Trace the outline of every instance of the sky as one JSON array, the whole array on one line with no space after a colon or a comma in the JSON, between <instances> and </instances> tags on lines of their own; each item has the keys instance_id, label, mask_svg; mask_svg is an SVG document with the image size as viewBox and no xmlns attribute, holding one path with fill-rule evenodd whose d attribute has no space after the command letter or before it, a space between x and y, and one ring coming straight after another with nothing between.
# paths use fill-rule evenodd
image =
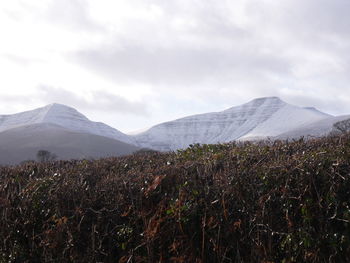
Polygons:
<instances>
[{"instance_id":1,"label":"sky","mask_svg":"<svg viewBox=\"0 0 350 263\"><path fill-rule=\"evenodd\" d=\"M344 0L205 0L170 0L12 0L0 2L0 114L11 114L40 107L52 103L61 103L75 108L92 120L104 122L124 132L140 130L162 122L194 114L221 110L247 102L258 97L277 96L289 103L300 106L312 106L333 115L350 114L350 0Z\"/></svg>"}]
</instances>

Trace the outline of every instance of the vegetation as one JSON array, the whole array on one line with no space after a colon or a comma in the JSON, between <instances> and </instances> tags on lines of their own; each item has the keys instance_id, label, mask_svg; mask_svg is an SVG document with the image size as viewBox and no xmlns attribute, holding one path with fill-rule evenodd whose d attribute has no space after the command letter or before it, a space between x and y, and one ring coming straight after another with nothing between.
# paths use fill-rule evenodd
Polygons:
<instances>
[{"instance_id":1,"label":"vegetation","mask_svg":"<svg viewBox=\"0 0 350 263\"><path fill-rule=\"evenodd\" d=\"M0 262L175 262L259 262L263 263L282 262L350 262L350 134L318 140L253 144L194 145L185 150L168 154L152 153L93 161L61 161L46 163L27 163L19 166L0 168Z\"/></svg>"},{"instance_id":2,"label":"vegetation","mask_svg":"<svg viewBox=\"0 0 350 263\"><path fill-rule=\"evenodd\" d=\"M152 149L145 148L141 148L141 149L134 152L133 154L136 155L142 155L153 154L158 153L160 152Z\"/></svg>"}]
</instances>

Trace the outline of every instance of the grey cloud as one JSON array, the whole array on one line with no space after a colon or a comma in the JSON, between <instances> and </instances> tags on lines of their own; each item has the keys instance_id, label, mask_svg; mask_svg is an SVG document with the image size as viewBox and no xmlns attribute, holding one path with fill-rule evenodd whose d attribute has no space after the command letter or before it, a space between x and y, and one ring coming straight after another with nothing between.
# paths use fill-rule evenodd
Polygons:
<instances>
[{"instance_id":1,"label":"grey cloud","mask_svg":"<svg viewBox=\"0 0 350 263\"><path fill-rule=\"evenodd\" d=\"M0 57L4 57L3 58L15 63L22 66L27 66L31 65L35 63L43 63L44 61L44 60L36 58L30 57L25 57L12 54L3 54L5 55L0 55Z\"/></svg>"},{"instance_id":2,"label":"grey cloud","mask_svg":"<svg viewBox=\"0 0 350 263\"><path fill-rule=\"evenodd\" d=\"M15 108L21 105L34 105L55 103L59 103L74 107L79 110L87 110L113 113L118 114L140 116L141 117L149 116L148 105L143 102L132 102L120 96L104 91L98 91L90 92L90 94L93 99L90 101L67 90L46 85L40 85L35 92L30 95L23 96L17 95L1 95L1 100L3 105L7 105L6 107Z\"/></svg>"},{"instance_id":3,"label":"grey cloud","mask_svg":"<svg viewBox=\"0 0 350 263\"><path fill-rule=\"evenodd\" d=\"M332 1L326 0L311 0L307 1L299 0L278 1L268 4L267 1L253 0L247 5L248 14L256 18L259 24L255 25L262 30L266 30L266 32L275 31L276 35L289 40L286 44L286 49L293 47L296 43L301 48L306 48L325 49L331 51L337 47L339 41L349 42L350 32L348 29L350 25L350 16L347 14L350 9L350 2L346 0L336 0ZM340 43L341 46L345 43Z\"/></svg>"},{"instance_id":4,"label":"grey cloud","mask_svg":"<svg viewBox=\"0 0 350 263\"><path fill-rule=\"evenodd\" d=\"M314 107L321 111L325 112L332 115L346 115L350 114L349 99L340 95L339 96L327 97L322 98L317 96L313 96L301 94L293 94L295 95L284 96L280 96L286 101L292 104L304 107Z\"/></svg>"},{"instance_id":5,"label":"grey cloud","mask_svg":"<svg viewBox=\"0 0 350 263\"><path fill-rule=\"evenodd\" d=\"M49 21L66 26L70 30L74 30L99 31L103 31L103 27L94 21L89 14L88 2L84 0L60 0L58 1L52 0L44 16Z\"/></svg>"},{"instance_id":6,"label":"grey cloud","mask_svg":"<svg viewBox=\"0 0 350 263\"><path fill-rule=\"evenodd\" d=\"M115 35L113 44L98 46L96 48L81 50L66 57L96 73L111 79L117 84L146 83L153 86L153 89L165 91L175 88L186 89L189 93L198 91L210 86L212 90L239 87L243 87L255 90L263 90L262 86L270 85L275 86L280 85L280 81L275 79L288 78L293 78L292 68L294 61L284 55L284 47L277 46L267 40L259 38L261 32L254 28L253 29L234 24L231 20L228 6L230 1L225 1L220 5L213 1L203 2L192 1L180 4L177 2L149 1L160 6L165 13L163 19L155 24L139 23L131 23L132 28L126 28L123 35ZM196 27L189 27L184 31L178 31L172 27L170 21L179 17L194 19ZM162 34L166 34L167 43L163 42ZM138 31L143 33L137 38Z\"/></svg>"},{"instance_id":7,"label":"grey cloud","mask_svg":"<svg viewBox=\"0 0 350 263\"><path fill-rule=\"evenodd\" d=\"M241 26L235 24L230 21L232 17L229 6L230 1L222 0L219 5L216 0L200 1L187 1L186 5L183 2L155 0L153 2L162 8L166 13L166 17L168 21L179 18L187 18L195 22L196 26L187 28L188 32L198 37L212 37L208 40L213 40L212 36L224 39L231 39L235 40L247 38L252 34Z\"/></svg>"},{"instance_id":8,"label":"grey cloud","mask_svg":"<svg viewBox=\"0 0 350 263\"><path fill-rule=\"evenodd\" d=\"M221 94L222 98L214 99L225 103L236 98L244 100L259 96L270 95L286 96L282 89L288 87L288 96L293 97L293 102L302 101L299 92L302 88L306 91L304 95L311 104L316 97L315 103L325 109L330 109L329 105L319 97L324 97L333 102L329 97L334 94L345 94L348 90L350 63L350 30L350 17L348 13L350 2L346 0L312 0L308 1L298 0L277 1L259 0L245 1L243 11L247 24L235 24L231 11L236 8L235 3L223 0L219 5L216 1L170 1L154 0L146 2L135 1L136 5L141 5L145 8L154 3L165 12L160 19L153 23L138 21L134 23L127 23L122 35L116 33L112 44L81 51L70 55L78 64L110 79L117 83L127 84L135 82L149 84L155 90L174 95L180 89L186 90L190 96L197 96L209 102ZM182 31L172 27L172 22L178 18L190 19L196 26L186 25ZM343 108L348 109L346 105L349 99L343 96L340 100Z\"/></svg>"},{"instance_id":9,"label":"grey cloud","mask_svg":"<svg viewBox=\"0 0 350 263\"><path fill-rule=\"evenodd\" d=\"M113 112L115 113L142 116L148 116L147 104L140 102L131 102L120 96L104 91L96 91L91 93L93 100L91 101L87 100L83 97L78 96L74 93L66 90L43 85L44 86L39 87L37 97L41 100L47 103L51 103L55 102L64 104L84 110L92 110L105 112L108 111L109 113Z\"/></svg>"},{"instance_id":10,"label":"grey cloud","mask_svg":"<svg viewBox=\"0 0 350 263\"><path fill-rule=\"evenodd\" d=\"M7 95L1 94L0 96L2 107L6 106L6 108L13 108L15 109L19 105L31 104L36 102L36 98L33 96L27 96L11 95Z\"/></svg>"},{"instance_id":11,"label":"grey cloud","mask_svg":"<svg viewBox=\"0 0 350 263\"><path fill-rule=\"evenodd\" d=\"M31 19L39 21L43 23L48 23L57 25L62 26L71 31L104 31L104 28L95 21L90 17L88 2L85 0L47 0L42 3L40 8L36 5L28 1L20 1L19 9L15 10L2 10L6 15L14 20L19 21L23 19L23 13L31 15Z\"/></svg>"},{"instance_id":12,"label":"grey cloud","mask_svg":"<svg viewBox=\"0 0 350 263\"><path fill-rule=\"evenodd\" d=\"M346 0L334 0L330 1L326 0L313 0L309 1L294 1L294 8L299 10L299 20L295 21L301 26L306 24L309 27L311 27L318 33L338 34L342 36L350 36L349 28L350 24L350 18L349 14L350 6L350 2Z\"/></svg>"},{"instance_id":13,"label":"grey cloud","mask_svg":"<svg viewBox=\"0 0 350 263\"><path fill-rule=\"evenodd\" d=\"M67 55L67 59L72 59L82 66L111 79L117 83L130 83L134 82L151 84L155 89L162 87L194 89L208 84L211 80L216 79L218 85L231 86L236 83L224 83L227 80L240 82L243 78L250 78L255 77L257 83L265 82L271 74L290 75L290 64L283 55L277 52L267 43L262 43L256 38L255 33L233 23L230 19L230 14L227 7L229 1L224 1L220 6L214 1L200 2L196 1L184 2L148 1L161 7L165 13L161 21L154 23L143 23L139 21L135 23L129 23L130 28L125 28L122 35L115 34L113 44L98 46L91 49L81 50L75 53ZM177 18L185 18L195 21L195 27L187 27L182 31L172 27L171 22Z\"/></svg>"},{"instance_id":14,"label":"grey cloud","mask_svg":"<svg viewBox=\"0 0 350 263\"><path fill-rule=\"evenodd\" d=\"M94 50L81 51L75 55L76 60L81 64L95 71L112 79L118 83L131 82L150 83L155 85L159 84L171 87L175 85L189 86L187 85L197 86L205 83L208 79L217 78L218 82L226 75L241 77L242 76L250 77L262 75L272 72L282 75L289 74L290 68L289 64L284 58L271 54L263 54L258 51L244 50L237 51L233 49L225 50L221 50L213 48L198 48L194 47L184 48L170 48L166 49L162 48L151 50L141 46L130 46L125 49L118 49L113 47L105 47Z\"/></svg>"}]
</instances>

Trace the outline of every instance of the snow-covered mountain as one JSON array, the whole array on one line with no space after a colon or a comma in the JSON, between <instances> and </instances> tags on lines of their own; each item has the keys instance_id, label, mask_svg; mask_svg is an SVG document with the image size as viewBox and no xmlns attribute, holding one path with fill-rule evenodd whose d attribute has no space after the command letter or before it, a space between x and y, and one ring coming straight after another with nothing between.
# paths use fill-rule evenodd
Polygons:
<instances>
[{"instance_id":1,"label":"snow-covered mountain","mask_svg":"<svg viewBox=\"0 0 350 263\"><path fill-rule=\"evenodd\" d=\"M221 111L195 115L159 124L138 134L127 135L103 123L91 121L73 108L59 104L52 104L33 110L11 115L0 115L0 135L5 131L10 131L16 128L24 128L17 131L25 133L27 127L31 127L31 137L35 132L34 126L41 134L44 126L35 124L49 124L56 125L68 131L83 134L89 134L106 137L142 148L149 148L162 151L167 151L185 148L194 143L208 144L213 143L222 143L237 140L256 140L269 138L274 139L286 139L297 138L301 136L321 136L329 134L334 129L333 124L340 120L344 120L348 116L334 117L311 107L303 108L289 104L276 97L266 97L252 100L248 103ZM54 126L50 126L50 132L52 132ZM0 140L0 148L3 143Z\"/></svg>"},{"instance_id":2,"label":"snow-covered mountain","mask_svg":"<svg viewBox=\"0 0 350 263\"><path fill-rule=\"evenodd\" d=\"M73 108L60 104L55 103L33 110L11 115L0 115L0 132L27 125L42 123L49 123L58 125L69 130L97 135L107 137L128 143L132 143L129 136L103 123L90 121L90 120Z\"/></svg>"},{"instance_id":3,"label":"snow-covered mountain","mask_svg":"<svg viewBox=\"0 0 350 263\"><path fill-rule=\"evenodd\" d=\"M267 97L253 100L243 105L230 108L224 111L195 115L159 124L142 133L132 136L137 146L155 149L163 151L174 150L184 148L193 143L214 143L227 142L235 140L249 140L262 139L277 136L302 126L308 125L331 117L330 115L321 112L313 108L304 108L291 105L283 101L277 97Z\"/></svg>"},{"instance_id":4,"label":"snow-covered mountain","mask_svg":"<svg viewBox=\"0 0 350 263\"><path fill-rule=\"evenodd\" d=\"M59 104L51 104L34 110L10 115L0 115L0 164L14 164L29 159L36 160L36 153L40 150L46 150L56 154L58 159L100 158L110 156L116 156L130 154L140 149L131 143L130 137L115 129L103 123L91 121L83 115L73 108Z\"/></svg>"}]
</instances>

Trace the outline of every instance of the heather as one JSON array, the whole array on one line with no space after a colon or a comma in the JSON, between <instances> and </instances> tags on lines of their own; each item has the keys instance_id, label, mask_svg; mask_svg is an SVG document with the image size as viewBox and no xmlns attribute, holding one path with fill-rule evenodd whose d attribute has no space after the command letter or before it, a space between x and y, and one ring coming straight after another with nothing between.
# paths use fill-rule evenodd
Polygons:
<instances>
[{"instance_id":1,"label":"heather","mask_svg":"<svg viewBox=\"0 0 350 263\"><path fill-rule=\"evenodd\" d=\"M259 262L263 263L282 262L350 262L350 134L319 139L286 142L238 143L210 145L193 145L187 149L171 153L146 152L123 157L98 160L62 161L43 163L30 162L17 166L0 168L0 262L182 262Z\"/></svg>"}]
</instances>

